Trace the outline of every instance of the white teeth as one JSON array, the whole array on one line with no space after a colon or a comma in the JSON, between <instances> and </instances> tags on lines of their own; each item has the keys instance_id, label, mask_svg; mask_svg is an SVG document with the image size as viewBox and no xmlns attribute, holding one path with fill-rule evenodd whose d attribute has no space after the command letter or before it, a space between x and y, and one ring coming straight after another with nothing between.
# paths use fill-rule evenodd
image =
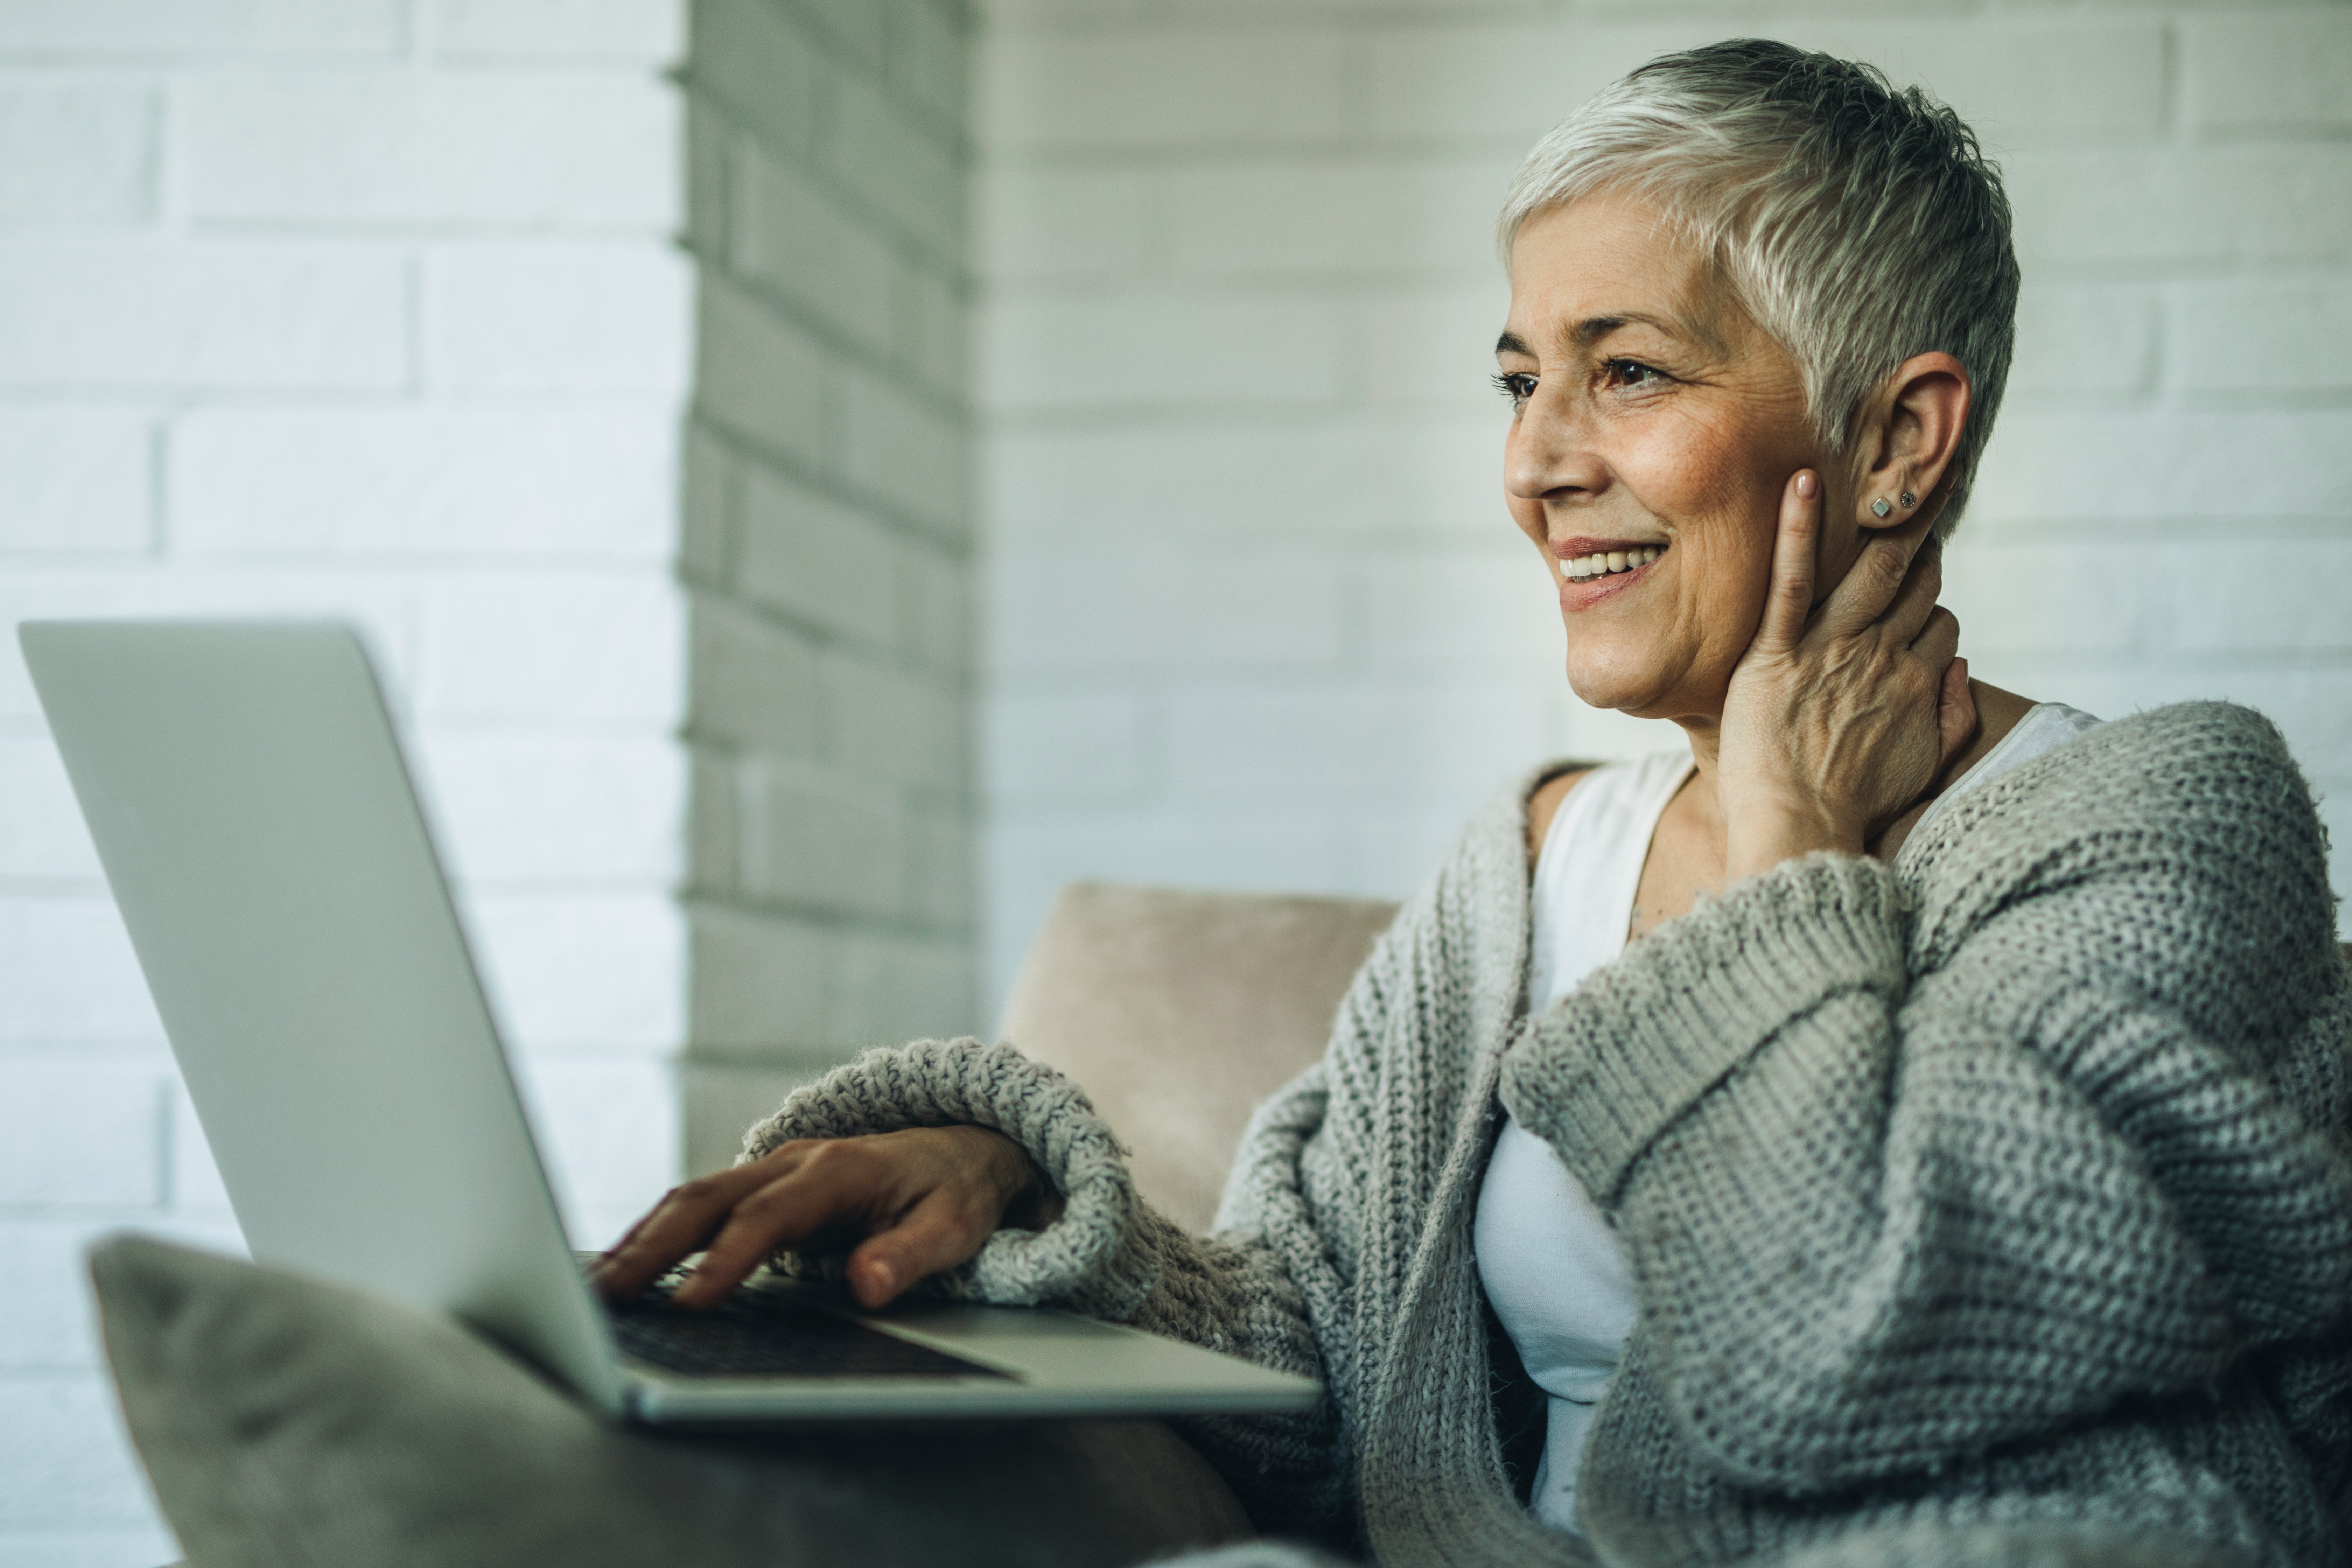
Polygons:
<instances>
[{"instance_id":1,"label":"white teeth","mask_svg":"<svg viewBox=\"0 0 2352 1568\"><path fill-rule=\"evenodd\" d=\"M1623 552L1597 552L1585 556L1562 561L1562 573L1571 581L1586 581L1600 575L1616 574L1636 569L1657 560L1664 552L1662 547L1642 547Z\"/></svg>"}]
</instances>

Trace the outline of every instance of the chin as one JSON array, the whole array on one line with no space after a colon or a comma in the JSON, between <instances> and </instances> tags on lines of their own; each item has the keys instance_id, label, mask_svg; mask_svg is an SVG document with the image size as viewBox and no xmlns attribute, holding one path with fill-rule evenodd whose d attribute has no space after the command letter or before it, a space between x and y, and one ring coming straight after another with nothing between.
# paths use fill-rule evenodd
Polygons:
<instances>
[{"instance_id":1,"label":"chin","mask_svg":"<svg viewBox=\"0 0 2352 1568\"><path fill-rule=\"evenodd\" d=\"M1609 658L1580 658L1571 651L1567 667L1568 683L1578 699L1590 707L1624 711L1638 717L1649 716L1644 710L1655 704L1662 693L1661 671L1627 668L1622 661Z\"/></svg>"},{"instance_id":2,"label":"chin","mask_svg":"<svg viewBox=\"0 0 2352 1568\"><path fill-rule=\"evenodd\" d=\"M1719 713L1729 670L1712 677L1705 668L1694 669L1688 663L1661 658L1654 647L1629 647L1606 642L1580 647L1571 642L1567 660L1568 682L1576 698L1590 707L1618 711L1639 719L1678 719L1699 713Z\"/></svg>"}]
</instances>

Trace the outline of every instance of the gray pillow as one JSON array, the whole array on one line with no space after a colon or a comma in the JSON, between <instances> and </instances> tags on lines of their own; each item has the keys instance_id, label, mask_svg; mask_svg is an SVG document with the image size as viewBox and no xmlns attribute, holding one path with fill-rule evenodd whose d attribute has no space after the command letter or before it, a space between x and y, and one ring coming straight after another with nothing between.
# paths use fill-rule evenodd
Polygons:
<instances>
[{"instance_id":1,"label":"gray pillow","mask_svg":"<svg viewBox=\"0 0 2352 1568\"><path fill-rule=\"evenodd\" d=\"M339 1287L138 1237L105 1241L90 1256L105 1341L131 1434L190 1563L210 1568L331 1564L333 1568L505 1568L767 1564L1116 1564L1249 1536L1233 1493L1178 1436L1155 1421L845 1425L690 1436L615 1428L454 1321Z\"/></svg>"}]
</instances>

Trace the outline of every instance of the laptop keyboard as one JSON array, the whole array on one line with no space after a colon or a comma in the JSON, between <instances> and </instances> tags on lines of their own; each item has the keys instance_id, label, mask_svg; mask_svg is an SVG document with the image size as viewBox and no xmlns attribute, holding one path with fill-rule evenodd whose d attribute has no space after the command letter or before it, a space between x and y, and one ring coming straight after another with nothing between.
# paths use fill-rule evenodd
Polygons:
<instances>
[{"instance_id":1,"label":"laptop keyboard","mask_svg":"<svg viewBox=\"0 0 2352 1568\"><path fill-rule=\"evenodd\" d=\"M656 1293L609 1308L620 1346L625 1353L672 1372L696 1376L741 1378L995 1377L1010 1379L1009 1374L919 1345L811 1306L751 1292L741 1292L706 1310L676 1307Z\"/></svg>"}]
</instances>

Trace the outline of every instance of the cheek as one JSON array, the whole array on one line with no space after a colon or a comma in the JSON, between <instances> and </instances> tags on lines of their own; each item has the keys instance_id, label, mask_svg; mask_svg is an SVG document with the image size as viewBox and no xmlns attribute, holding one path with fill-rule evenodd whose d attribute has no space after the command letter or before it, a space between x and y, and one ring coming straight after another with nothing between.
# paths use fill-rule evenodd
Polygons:
<instances>
[{"instance_id":1,"label":"cheek","mask_svg":"<svg viewBox=\"0 0 2352 1568\"><path fill-rule=\"evenodd\" d=\"M1685 405L1662 418L1627 420L1621 426L1612 466L1652 513L1680 526L1714 528L1725 521L1752 514L1757 484L1751 463L1757 451L1751 435L1723 411Z\"/></svg>"},{"instance_id":2,"label":"cheek","mask_svg":"<svg viewBox=\"0 0 2352 1568\"><path fill-rule=\"evenodd\" d=\"M1704 584L1711 595L1744 599L1750 581L1769 573L1780 497L1790 476L1809 460L1802 452L1722 410L1715 418L1696 411L1691 417L1658 422L1650 428L1626 432L1618 469L1649 510L1674 529L1678 545L1689 547L1693 565L1705 562Z\"/></svg>"},{"instance_id":3,"label":"cheek","mask_svg":"<svg viewBox=\"0 0 2352 1568\"><path fill-rule=\"evenodd\" d=\"M1675 612L1694 671L1719 678L1744 652L1760 620L1769 574L1781 490L1805 457L1727 411L1723 417L1695 416L1628 437L1620 471L1652 511L1672 528L1682 561Z\"/></svg>"},{"instance_id":4,"label":"cheek","mask_svg":"<svg viewBox=\"0 0 2352 1568\"><path fill-rule=\"evenodd\" d=\"M1760 528L1743 531L1727 528L1713 531L1693 553L1691 604L1700 629L1711 646L1718 643L1734 658L1745 650L1760 621L1770 574L1770 538Z\"/></svg>"},{"instance_id":5,"label":"cheek","mask_svg":"<svg viewBox=\"0 0 2352 1568\"><path fill-rule=\"evenodd\" d=\"M1777 490L1759 494L1753 488L1727 483L1717 506L1703 513L1685 532L1684 543L1689 552L1688 603L1706 638L1735 652L1744 649L1759 623L1769 581L1777 511Z\"/></svg>"}]
</instances>

